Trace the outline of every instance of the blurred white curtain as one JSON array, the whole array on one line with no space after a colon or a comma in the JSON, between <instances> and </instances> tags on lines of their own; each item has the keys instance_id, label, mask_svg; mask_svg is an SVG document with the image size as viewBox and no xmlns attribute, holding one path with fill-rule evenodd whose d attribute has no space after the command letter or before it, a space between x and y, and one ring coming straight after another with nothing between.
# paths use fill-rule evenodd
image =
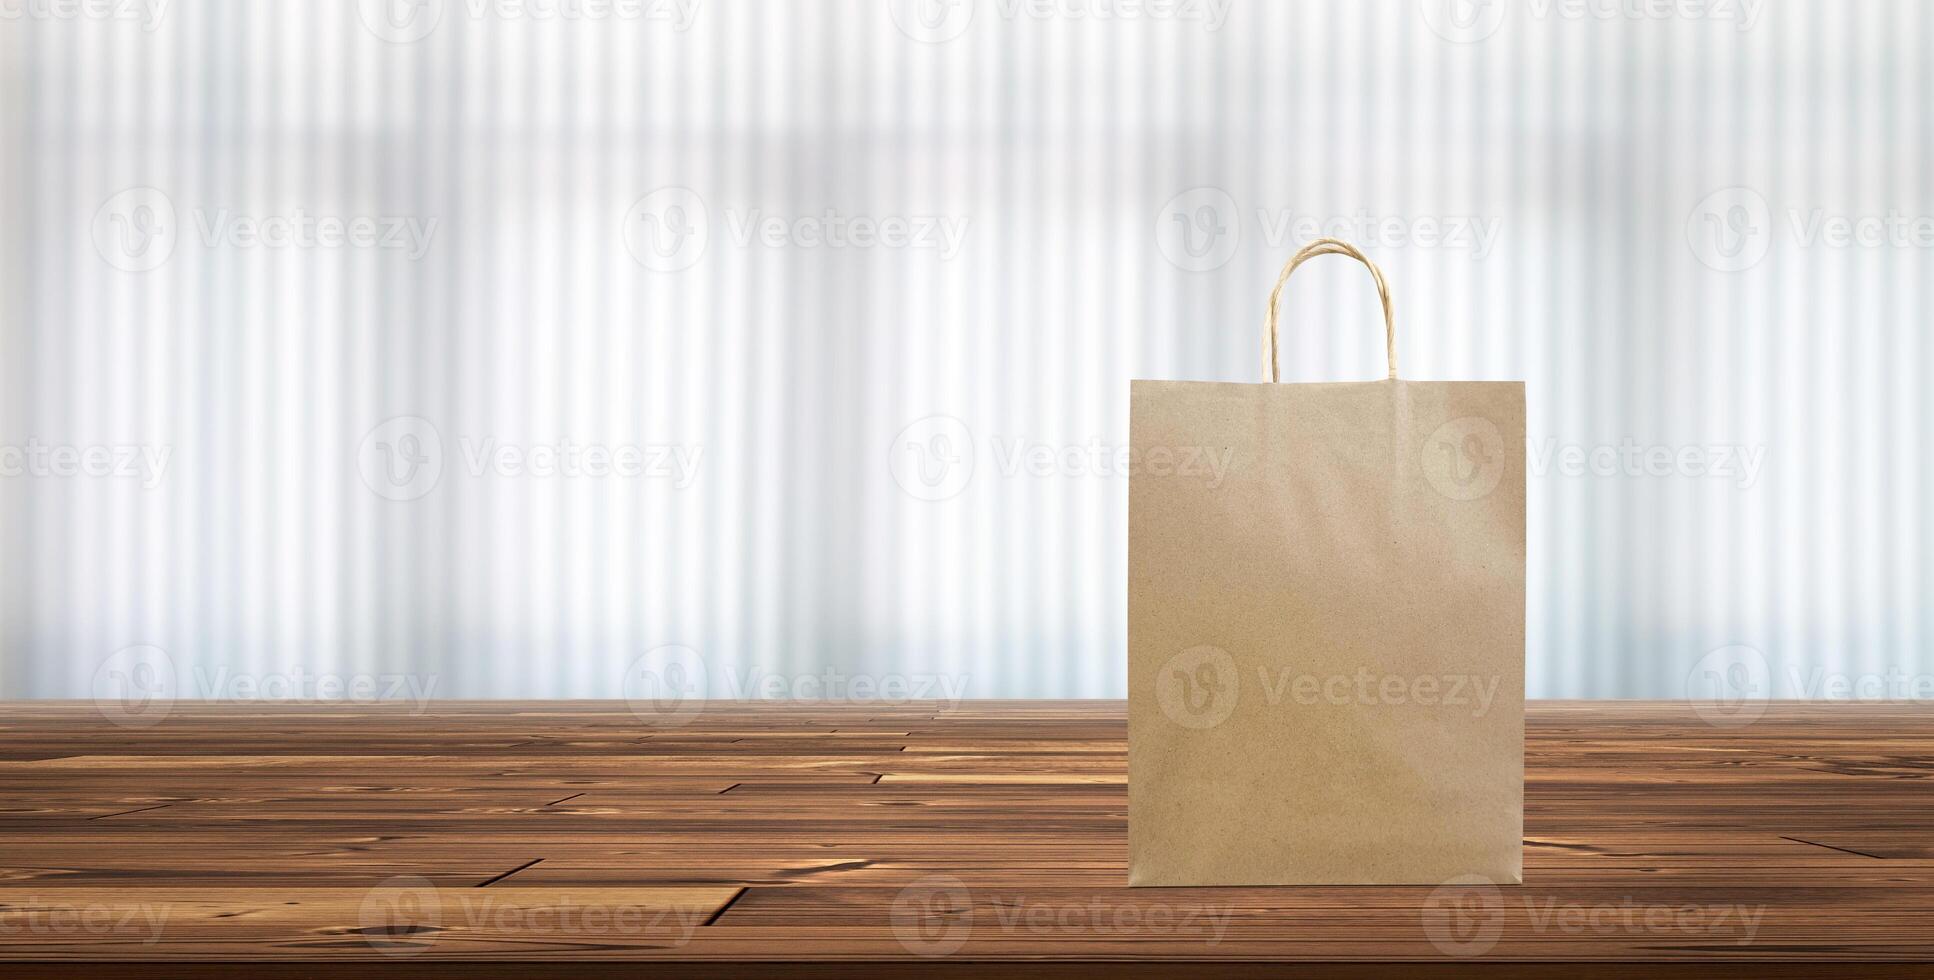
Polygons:
<instances>
[{"instance_id":1,"label":"blurred white curtain","mask_svg":"<svg viewBox=\"0 0 1934 980\"><path fill-rule=\"evenodd\" d=\"M1789 697L1823 676L1930 673L1929 395L1934 15L1921 3L1584 4L1537 0L1323 3L954 0L516 4L505 0L131 0L100 17L22 0L0 27L0 642L0 695L84 697L118 649L165 650L187 697L233 693L235 678L412 676L446 697L617 697L640 653L678 643L732 677L901 676L962 682L969 698L1123 695L1127 381L1131 378L1255 379L1262 300L1277 266L1306 236L1338 232L1372 251L1394 286L1407 377L1527 380L1531 415L1530 695L1675 698L1706 652L1737 643L1762 654ZM1359 269L1315 264L1287 298L1285 381L1380 377L1375 305Z\"/></svg>"}]
</instances>

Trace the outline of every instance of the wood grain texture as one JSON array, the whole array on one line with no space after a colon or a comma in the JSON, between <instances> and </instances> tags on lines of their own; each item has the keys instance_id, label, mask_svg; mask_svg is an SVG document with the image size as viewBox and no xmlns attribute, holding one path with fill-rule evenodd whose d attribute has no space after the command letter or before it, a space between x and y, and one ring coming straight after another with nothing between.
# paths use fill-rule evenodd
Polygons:
<instances>
[{"instance_id":1,"label":"wood grain texture","mask_svg":"<svg viewBox=\"0 0 1934 980\"><path fill-rule=\"evenodd\" d=\"M1934 709L1905 704L1777 704L1750 726L1716 728L1680 703L1538 702L1527 711L1525 886L1127 889L1125 723L1120 702L848 704L732 703L677 717L640 716L612 703L446 703L418 715L403 706L178 704L153 728L119 729L86 704L37 702L0 705L0 958L23 977L57 962L168 964L168 975L254 969L254 976L440 972L450 964L525 963L597 960L601 971L764 970L796 976L905 972L948 977L1008 961L1040 975L1146 973L1220 963L1406 963L1405 971L1548 977L1554 964L1621 975L1902 975L1934 960Z\"/></svg>"}]
</instances>

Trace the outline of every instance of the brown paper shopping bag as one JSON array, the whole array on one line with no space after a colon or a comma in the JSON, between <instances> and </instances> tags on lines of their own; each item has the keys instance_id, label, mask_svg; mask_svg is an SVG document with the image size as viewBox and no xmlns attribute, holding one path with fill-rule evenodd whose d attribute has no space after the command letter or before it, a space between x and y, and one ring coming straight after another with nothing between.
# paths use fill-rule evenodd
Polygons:
<instances>
[{"instance_id":1,"label":"brown paper shopping bag","mask_svg":"<svg viewBox=\"0 0 1934 980\"><path fill-rule=\"evenodd\" d=\"M1471 875L1506 884L1521 880L1525 538L1524 389L1521 382L1426 382L1398 380L1391 298L1380 270L1349 244L1324 238L1290 259L1269 298L1263 383L1132 381L1129 582L1130 879L1132 885L1437 884ZM1365 383L1276 384L1277 303L1289 275L1308 258L1344 254L1369 266L1384 310L1389 377ZM1194 457L1219 461L1216 467L1178 465Z\"/></svg>"}]
</instances>

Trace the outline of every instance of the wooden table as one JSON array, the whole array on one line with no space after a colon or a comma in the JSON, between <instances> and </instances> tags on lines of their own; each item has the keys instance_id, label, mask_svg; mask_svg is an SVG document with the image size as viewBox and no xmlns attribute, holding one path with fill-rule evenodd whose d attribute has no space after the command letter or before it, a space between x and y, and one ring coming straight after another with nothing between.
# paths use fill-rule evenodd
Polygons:
<instances>
[{"instance_id":1,"label":"wooden table","mask_svg":"<svg viewBox=\"0 0 1934 980\"><path fill-rule=\"evenodd\" d=\"M1121 702L998 702L879 704L718 703L650 725L621 703L445 703L418 714L406 706L176 705L151 728L112 724L89 703L0 704L0 960L89 960L108 975L375 976L741 975L756 968L774 976L967 975L1017 960L1033 975L1202 975L1201 962L1251 963L1232 975L1283 975L1282 960L1339 964L1331 973L1380 974L1402 960L1405 975L1575 976L1585 971L1634 976L1904 975L1934 961L1934 707L1897 704L1775 704L1752 725L1720 728L1680 703L1544 702L1527 712L1525 886L1126 889L1125 721ZM0 973L19 977L48 969L8 962Z\"/></svg>"}]
</instances>

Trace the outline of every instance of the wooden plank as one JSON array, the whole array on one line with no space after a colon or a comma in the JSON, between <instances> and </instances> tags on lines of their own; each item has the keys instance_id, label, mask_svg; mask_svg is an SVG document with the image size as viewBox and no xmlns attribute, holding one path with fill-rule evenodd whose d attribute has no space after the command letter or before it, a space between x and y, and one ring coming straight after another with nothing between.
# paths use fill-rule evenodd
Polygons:
<instances>
[{"instance_id":1,"label":"wooden plank","mask_svg":"<svg viewBox=\"0 0 1934 980\"><path fill-rule=\"evenodd\" d=\"M159 958L247 955L398 957L433 953L445 957L496 956L554 951L586 956L662 951L688 945L696 931L739 893L736 888L439 887L419 877L391 878L371 888L243 888L155 887L132 892L109 888L47 887L0 890L0 960L44 957Z\"/></svg>"},{"instance_id":2,"label":"wooden plank","mask_svg":"<svg viewBox=\"0 0 1934 980\"><path fill-rule=\"evenodd\" d=\"M0 958L147 961L194 973L232 961L272 972L279 961L320 972L493 961L712 964L810 977L813 961L842 972L897 964L931 976L992 959L1073 971L1129 957L1144 965L1400 962L1535 976L1540 963L1646 963L1660 977L1676 962L1712 975L1736 968L1774 975L1777 960L1809 960L1832 968L1934 962L1934 709L1909 704L1775 704L1752 726L1714 729L1683 703L1535 703L1527 709L1525 885L1519 888L1126 889L1126 729L1120 702L909 704L714 704L673 726L609 703L452 703L413 713L404 706L176 704L161 725L137 731L113 727L85 703L1 705L0 720ZM619 913L656 917L611 930L597 923ZM165 908L159 937L142 931Z\"/></svg>"}]
</instances>

